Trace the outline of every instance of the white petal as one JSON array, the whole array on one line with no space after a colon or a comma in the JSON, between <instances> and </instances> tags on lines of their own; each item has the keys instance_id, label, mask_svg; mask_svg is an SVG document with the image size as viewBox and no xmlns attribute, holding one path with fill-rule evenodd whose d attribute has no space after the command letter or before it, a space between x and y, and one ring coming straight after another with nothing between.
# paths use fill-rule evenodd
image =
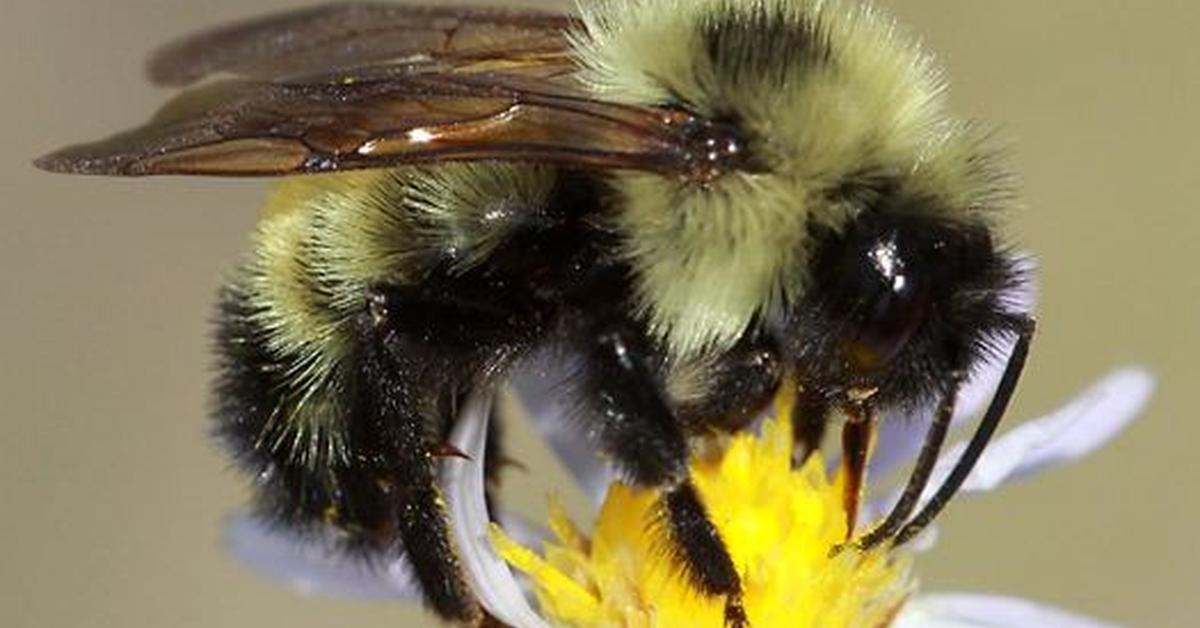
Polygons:
<instances>
[{"instance_id":1,"label":"white petal","mask_svg":"<svg viewBox=\"0 0 1200 628\"><path fill-rule=\"evenodd\" d=\"M553 534L546 526L536 522L521 514L504 510L500 510L496 515L496 521L504 530L506 535L525 547L541 547L544 542L553 538Z\"/></svg>"},{"instance_id":2,"label":"white petal","mask_svg":"<svg viewBox=\"0 0 1200 628\"><path fill-rule=\"evenodd\" d=\"M1098 449L1118 434L1135 419L1148 400L1154 388L1154 379L1147 371L1137 368L1126 368L1112 373L1085 391L1065 406L1046 416L1026 422L991 443L962 487L963 492L986 491L1049 467L1057 466L1082 457ZM929 496L948 474L965 447L965 443L960 443L946 451L939 460L925 497Z\"/></svg>"},{"instance_id":3,"label":"white petal","mask_svg":"<svg viewBox=\"0 0 1200 628\"><path fill-rule=\"evenodd\" d=\"M919 596L906 605L894 624L895 628L1116 628L1114 625L1021 599L975 594L935 594Z\"/></svg>"},{"instance_id":4,"label":"white petal","mask_svg":"<svg viewBox=\"0 0 1200 628\"><path fill-rule=\"evenodd\" d=\"M247 513L230 516L225 525L224 542L232 555L255 572L288 585L302 593L361 599L419 599L420 593L406 561L399 559L384 566L368 564L338 551L333 543L302 536L286 529L272 526Z\"/></svg>"},{"instance_id":5,"label":"white petal","mask_svg":"<svg viewBox=\"0 0 1200 628\"><path fill-rule=\"evenodd\" d=\"M476 394L467 401L451 436L451 444L468 455L471 459L449 458L442 461L441 480L446 499L453 532L467 576L482 605L499 620L516 628L549 628L530 606L510 568L494 551L488 537L489 519L485 501L483 461L492 400Z\"/></svg>"},{"instance_id":6,"label":"white petal","mask_svg":"<svg viewBox=\"0 0 1200 628\"><path fill-rule=\"evenodd\" d=\"M530 420L594 505L600 505L614 476L609 466L597 455L597 451L580 423L573 420L573 402L569 391L571 375L579 369L571 358L546 350L523 362L510 378L510 385L525 408Z\"/></svg>"}]
</instances>

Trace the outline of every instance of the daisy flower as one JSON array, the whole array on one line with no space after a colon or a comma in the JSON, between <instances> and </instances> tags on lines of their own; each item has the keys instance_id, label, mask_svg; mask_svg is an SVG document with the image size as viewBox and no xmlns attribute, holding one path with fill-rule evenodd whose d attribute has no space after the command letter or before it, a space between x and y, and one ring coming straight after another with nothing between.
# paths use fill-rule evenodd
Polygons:
<instances>
[{"instance_id":1,"label":"daisy flower","mask_svg":"<svg viewBox=\"0 0 1200 628\"><path fill-rule=\"evenodd\" d=\"M1027 627L1031 626L1098 627L1107 624L1029 601L989 595L922 592L914 570L916 554L934 544L934 528L907 546L831 552L844 538L846 521L835 464L813 456L801 469L791 469L788 427L768 419L758 432L736 435L725 447L694 457L691 471L741 574L752 626ZM497 620L517 628L560 626L721 626L722 601L692 592L663 548L654 520L657 493L614 482L607 469L561 419L563 409L545 389L552 385L544 375L528 372L516 380L534 419L581 486L598 500L599 509L591 532L579 528L553 503L549 531L508 516L502 526L490 521L484 498L483 456L491 401L480 397L467 403L451 442L470 457L445 459L442 482L464 568L482 604ZM1153 390L1153 380L1143 369L1127 368L1112 372L1053 413L1022 423L993 441L961 489L960 495L988 492L1016 480L1079 459L1109 442L1138 415ZM243 515L231 521L228 537L232 552L249 566L304 591L357 597L419 599L407 565L403 560L372 570L309 540L300 540ZM924 432L921 420L911 417L891 417L883 422L870 472L878 498L866 505L862 520L877 519L897 496L885 481L914 457ZM999 368L991 367L977 376L964 395L957 422L979 413L999 377ZM937 486L961 453L961 444L943 453L929 486Z\"/></svg>"}]
</instances>

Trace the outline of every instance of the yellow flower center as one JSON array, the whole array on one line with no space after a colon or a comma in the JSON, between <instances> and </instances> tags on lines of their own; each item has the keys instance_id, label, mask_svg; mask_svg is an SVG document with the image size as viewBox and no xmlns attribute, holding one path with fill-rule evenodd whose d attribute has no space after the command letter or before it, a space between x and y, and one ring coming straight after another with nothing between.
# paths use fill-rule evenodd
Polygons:
<instances>
[{"instance_id":1,"label":"yellow flower center","mask_svg":"<svg viewBox=\"0 0 1200 628\"><path fill-rule=\"evenodd\" d=\"M911 555L884 545L869 551L849 549L831 557L831 550L845 539L846 522L840 477L831 479L819 454L795 471L791 466L792 438L787 421L768 421L760 435L738 434L720 451L695 456L690 465L695 483L738 569L743 584L745 608L753 628L818 626L823 628L887 626L896 615L914 586L910 573ZM574 526L558 503L552 503L550 526L556 539L546 542L542 556L516 543L494 526L491 540L503 558L530 577L543 614L552 624L585 627L722 627L725 599L706 597L690 587L665 545L658 491L637 489L617 482L609 490L590 538ZM782 406L777 416L789 416Z\"/></svg>"}]
</instances>

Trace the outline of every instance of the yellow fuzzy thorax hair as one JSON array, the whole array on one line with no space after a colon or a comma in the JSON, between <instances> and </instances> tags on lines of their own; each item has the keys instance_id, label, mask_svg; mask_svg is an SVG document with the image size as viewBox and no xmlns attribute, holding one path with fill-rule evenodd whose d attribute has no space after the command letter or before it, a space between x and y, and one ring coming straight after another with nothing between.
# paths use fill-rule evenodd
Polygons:
<instances>
[{"instance_id":1,"label":"yellow fuzzy thorax hair","mask_svg":"<svg viewBox=\"0 0 1200 628\"><path fill-rule=\"evenodd\" d=\"M911 193L932 193L945 198L941 205L968 208L978 205L991 184L968 158L978 147L964 126L945 115L943 84L937 67L915 42L902 35L891 19L871 7L832 0L608 0L581 6L584 27L571 38L582 69L579 77L598 98L638 104L676 103L709 118L732 120L746 133L750 152L763 167L753 172L731 172L708 185L674 181L647 174L619 174L615 184L624 209L617 218L636 277L639 307L674 354L685 355L733 344L755 319L799 298L808 280L809 229L814 223L839 228L852 210L829 195L850 177L865 174L900 178Z\"/></svg>"}]
</instances>

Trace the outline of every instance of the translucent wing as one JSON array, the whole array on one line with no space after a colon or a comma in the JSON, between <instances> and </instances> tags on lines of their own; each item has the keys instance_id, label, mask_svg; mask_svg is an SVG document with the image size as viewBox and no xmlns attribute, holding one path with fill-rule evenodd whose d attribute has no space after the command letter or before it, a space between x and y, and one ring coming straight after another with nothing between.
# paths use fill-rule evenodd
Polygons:
<instances>
[{"instance_id":1,"label":"translucent wing","mask_svg":"<svg viewBox=\"0 0 1200 628\"><path fill-rule=\"evenodd\" d=\"M147 69L152 82L180 87L216 73L229 73L249 78L275 80L325 72L329 73L382 64L426 64L443 67L456 66L497 57L564 56L568 48L564 33L577 24L575 18L557 13L454 7L420 7L375 3L330 4L280 13L205 31L165 46L150 58Z\"/></svg>"},{"instance_id":2,"label":"translucent wing","mask_svg":"<svg viewBox=\"0 0 1200 628\"><path fill-rule=\"evenodd\" d=\"M37 160L38 167L57 172L130 176L167 174L238 175L279 175L379 167L432 161L493 159L548 162L587 168L623 168L687 175L709 150L695 131L698 121L681 112L600 102L566 90L546 76L555 74L538 65L522 76L510 73L412 73L387 67L357 74L352 80L288 83L229 80L186 92L163 108L148 124L98 142L69 147Z\"/></svg>"},{"instance_id":3,"label":"translucent wing","mask_svg":"<svg viewBox=\"0 0 1200 628\"><path fill-rule=\"evenodd\" d=\"M281 175L391 166L432 161L490 159L555 163L571 167L635 169L692 178L710 178L720 170L713 163L739 151L711 123L677 110L600 102L572 77L576 67L565 36L575 19L557 14L457 8L428 8L365 4L325 6L264 18L196 35L164 49L150 61L150 75L159 82L185 84L218 72L235 76L182 93L143 126L101 141L69 147L36 161L38 166L56 172L133 176L163 174L242 175Z\"/></svg>"}]
</instances>

